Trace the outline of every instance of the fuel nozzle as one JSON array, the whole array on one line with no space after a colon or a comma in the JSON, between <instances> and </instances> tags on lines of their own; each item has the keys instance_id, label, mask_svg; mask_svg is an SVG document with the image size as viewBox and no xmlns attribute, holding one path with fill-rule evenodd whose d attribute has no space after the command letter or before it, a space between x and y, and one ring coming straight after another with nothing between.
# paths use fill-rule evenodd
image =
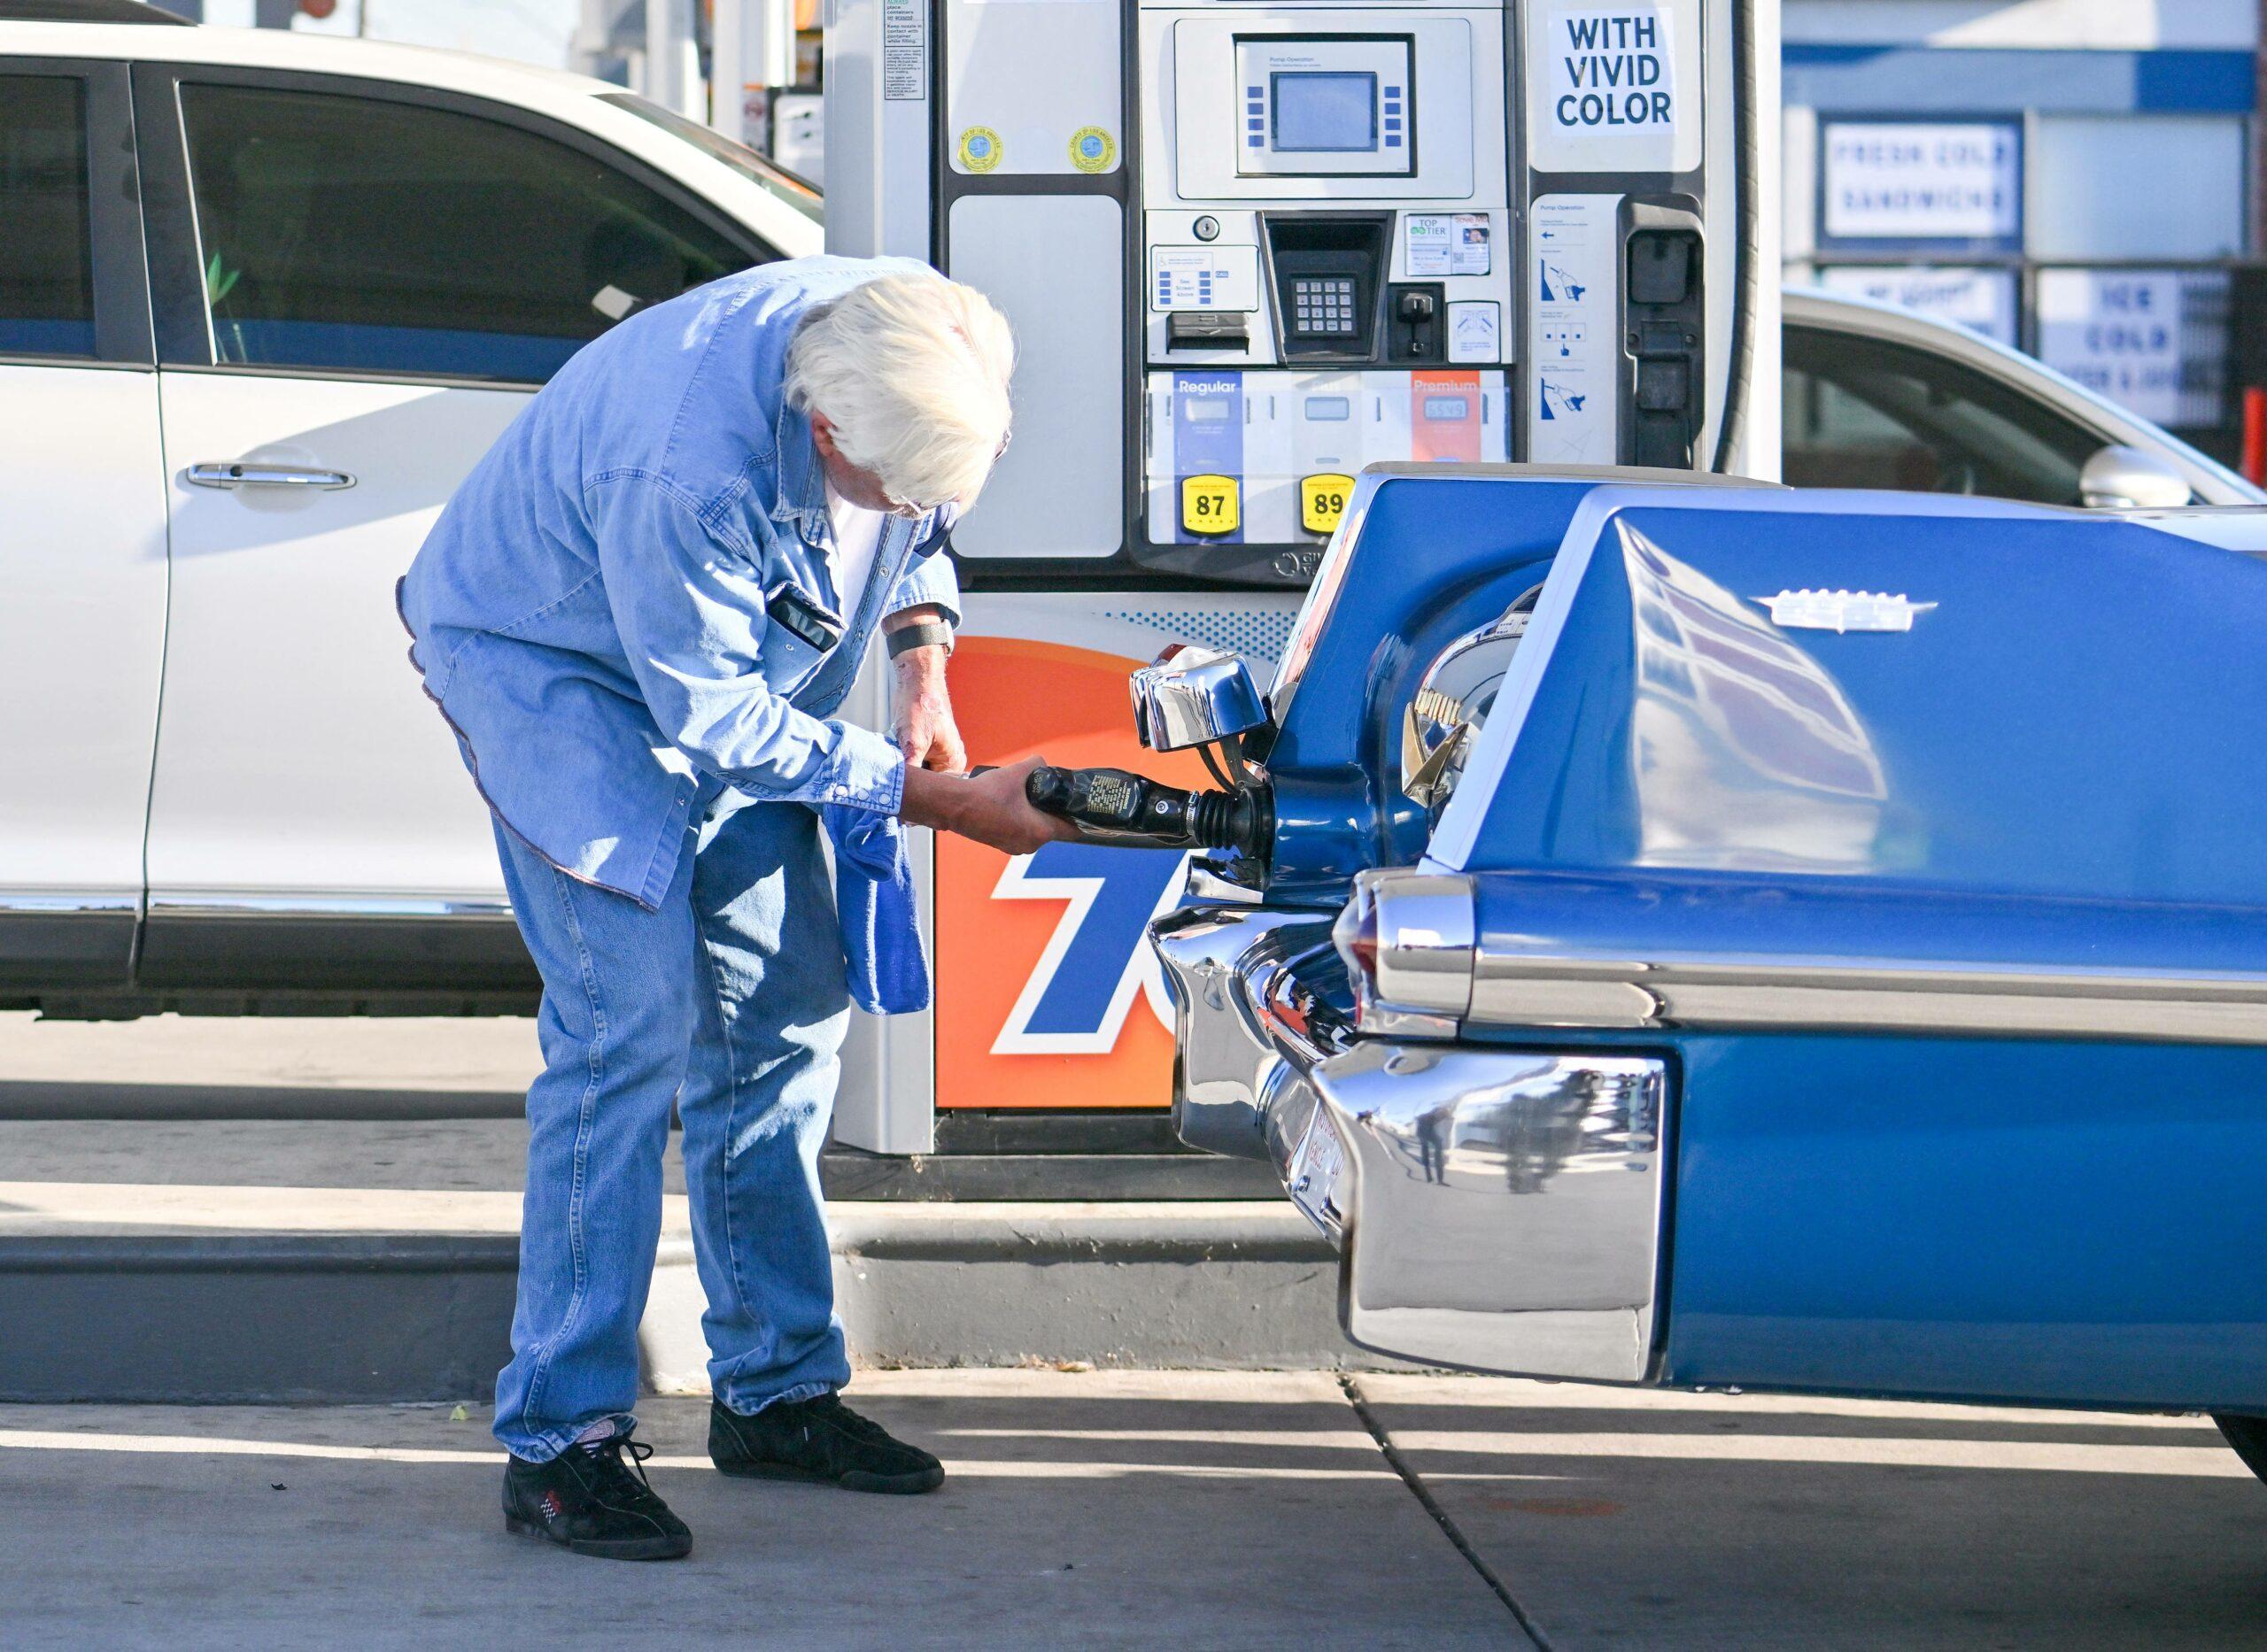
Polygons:
<instances>
[{"instance_id":1,"label":"fuel nozzle","mask_svg":"<svg viewBox=\"0 0 2267 1652\"><path fill-rule=\"evenodd\" d=\"M1041 765L1026 777L1026 796L1034 807L1072 822L1089 840L1135 846L1207 848L1234 851L1259 860L1267 854L1273 831L1272 801L1264 785L1245 785L1228 791L1184 791L1125 770L1107 768L1069 769Z\"/></svg>"}]
</instances>

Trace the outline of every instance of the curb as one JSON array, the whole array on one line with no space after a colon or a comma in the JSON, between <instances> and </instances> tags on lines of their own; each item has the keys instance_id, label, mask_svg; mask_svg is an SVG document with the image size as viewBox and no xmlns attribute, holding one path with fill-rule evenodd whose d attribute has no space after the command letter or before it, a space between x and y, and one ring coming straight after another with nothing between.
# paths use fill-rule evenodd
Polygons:
<instances>
[{"instance_id":1,"label":"curb","mask_svg":"<svg viewBox=\"0 0 2267 1652\"><path fill-rule=\"evenodd\" d=\"M505 1360L517 1268L517 1238L484 1200L463 1211L471 1231L369 1231L367 1203L359 1231L263 1231L228 1205L229 1189L212 1189L211 1216L228 1231L148 1233L114 1227L0 1238L0 1401L400 1401L486 1398ZM858 1204L834 1208L832 1251L839 1311L859 1363L884 1367L1082 1363L1193 1369L1375 1368L1338 1334L1335 1254L1288 1204L1200 1200L1141 1204ZM649 1392L707 1392L702 1298L689 1237L676 1221L663 1236L640 1339Z\"/></svg>"}]
</instances>

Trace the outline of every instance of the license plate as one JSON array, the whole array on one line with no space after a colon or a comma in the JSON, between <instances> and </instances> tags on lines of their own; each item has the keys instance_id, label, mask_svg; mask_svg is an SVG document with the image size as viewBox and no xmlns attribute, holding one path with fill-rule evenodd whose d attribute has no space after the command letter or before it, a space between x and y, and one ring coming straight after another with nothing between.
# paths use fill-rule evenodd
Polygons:
<instances>
[{"instance_id":1,"label":"license plate","mask_svg":"<svg viewBox=\"0 0 2267 1652\"><path fill-rule=\"evenodd\" d=\"M1318 1104L1293 1161L1288 1190L1295 1204L1334 1240L1341 1233L1342 1219L1333 1196L1344 1162L1343 1146L1327 1109Z\"/></svg>"}]
</instances>

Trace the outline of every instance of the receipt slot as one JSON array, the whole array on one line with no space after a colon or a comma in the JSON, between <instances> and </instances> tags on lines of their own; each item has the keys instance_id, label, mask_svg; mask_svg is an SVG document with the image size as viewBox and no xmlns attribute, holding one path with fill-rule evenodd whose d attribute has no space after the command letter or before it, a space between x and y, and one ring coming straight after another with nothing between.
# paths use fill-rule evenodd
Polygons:
<instances>
[{"instance_id":1,"label":"receipt slot","mask_svg":"<svg viewBox=\"0 0 2267 1652\"><path fill-rule=\"evenodd\" d=\"M1177 640L1240 652L1265 676L1366 466L1381 462L1634 464L1777 475L1777 3L1765 0L830 0L826 42L829 250L918 258L991 295L1017 332L1016 438L954 539L966 600L954 694L974 757L1156 770L1124 730L1124 673ZM846 1084L845 1139L899 1151L926 1147L934 1115L964 1108L1161 1106L1169 1097L1171 1039L1141 925L1177 894L1175 862L1095 845L1057 845L1022 861L951 840L936 846L938 1014L930 1026L894 1021L876 1046L886 1101L863 1121Z\"/></svg>"}]
</instances>

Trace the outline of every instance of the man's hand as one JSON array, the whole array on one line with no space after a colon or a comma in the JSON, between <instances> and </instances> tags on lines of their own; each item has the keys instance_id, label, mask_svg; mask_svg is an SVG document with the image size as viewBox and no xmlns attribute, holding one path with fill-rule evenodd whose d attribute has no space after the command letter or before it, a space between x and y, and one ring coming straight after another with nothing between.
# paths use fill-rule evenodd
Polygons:
<instances>
[{"instance_id":1,"label":"man's hand","mask_svg":"<svg viewBox=\"0 0 2267 1652\"><path fill-rule=\"evenodd\" d=\"M972 777L933 773L909 765L900 815L909 822L956 833L1012 855L1032 853L1048 842L1074 839L1079 834L1069 822L1033 807L1025 792L1025 777L1045 760L1034 758Z\"/></svg>"},{"instance_id":2,"label":"man's hand","mask_svg":"<svg viewBox=\"0 0 2267 1652\"><path fill-rule=\"evenodd\" d=\"M925 646L908 651L894 662L892 736L912 767L948 773L963 772L967 765L966 751L955 721L946 682L944 647Z\"/></svg>"},{"instance_id":3,"label":"man's hand","mask_svg":"<svg viewBox=\"0 0 2267 1652\"><path fill-rule=\"evenodd\" d=\"M907 651L893 660L893 736L910 767L955 774L966 769L966 752L953 714L946 679L947 648L925 645ZM943 616L932 604L891 615L883 622L886 632Z\"/></svg>"}]
</instances>

